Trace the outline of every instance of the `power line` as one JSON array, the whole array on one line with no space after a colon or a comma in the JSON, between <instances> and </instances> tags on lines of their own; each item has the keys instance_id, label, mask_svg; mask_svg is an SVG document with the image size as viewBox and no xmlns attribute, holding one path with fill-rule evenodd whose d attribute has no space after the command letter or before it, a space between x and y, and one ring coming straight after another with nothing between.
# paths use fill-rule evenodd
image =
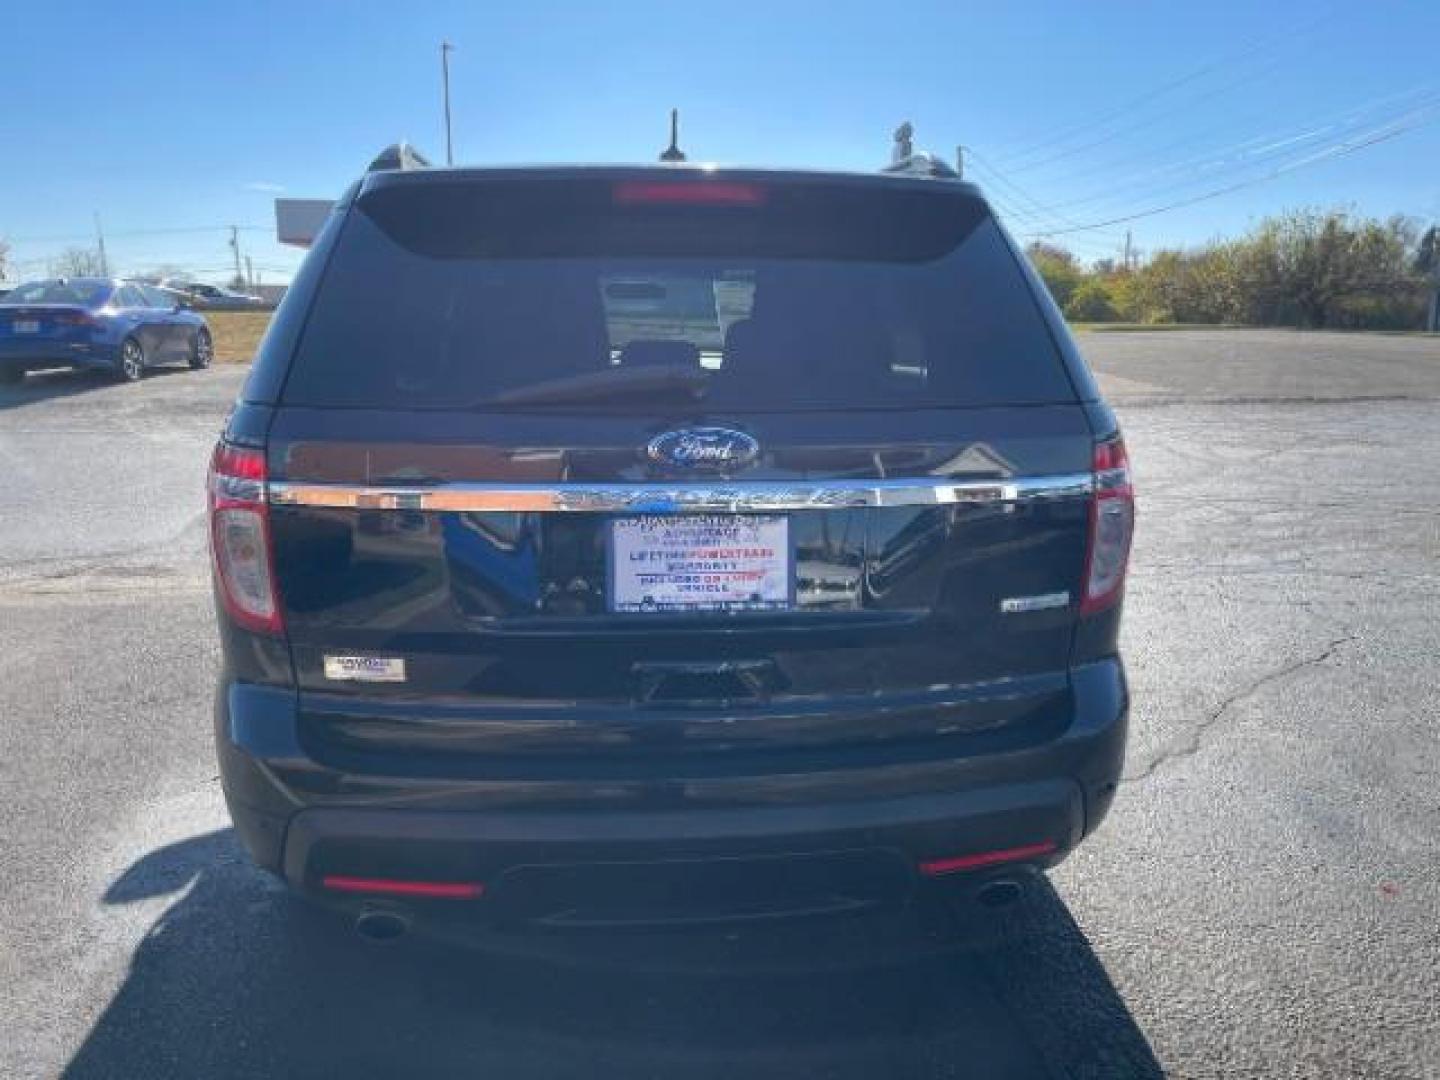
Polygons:
<instances>
[{"instance_id":1,"label":"power line","mask_svg":"<svg viewBox=\"0 0 1440 1080\"><path fill-rule=\"evenodd\" d=\"M1021 227L1028 228L1035 225L1036 221L1021 210L992 193L987 193L986 197L996 211L998 216L1002 221L1013 220ZM1099 251L1110 255L1113 250L1112 244L1098 237L1086 237L1076 236L1069 241L1069 247L1078 248L1092 256ZM1044 231L1037 231L1023 234L1032 237L1043 237L1050 234Z\"/></svg>"},{"instance_id":2,"label":"power line","mask_svg":"<svg viewBox=\"0 0 1440 1080\"><path fill-rule=\"evenodd\" d=\"M1051 212L1025 190L1002 174L999 170L986 159L971 148L967 148L975 162L981 169L1025 202L1031 209L1019 215L1043 227L1058 220L1060 227L1068 227L1077 224L1074 220L1062 215ZM990 198L996 202L998 197L991 193Z\"/></svg>"},{"instance_id":3,"label":"power line","mask_svg":"<svg viewBox=\"0 0 1440 1080\"><path fill-rule=\"evenodd\" d=\"M981 155L966 147L967 151L976 165L1036 209L1028 211L1010 205L993 192L987 192L987 198L1001 210L1004 217L1015 217L1040 227L1039 231L1028 234L1033 237L1045 237L1056 227L1051 223L1056 220L1063 222L1061 227L1072 226L1077 223L1060 215L1050 215L1049 221L1042 215L1043 211L1037 200L1022 188L1005 177ZM1099 252L1108 257L1114 254L1114 247L1118 242L1118 236L1112 241L1096 238L1072 237L1069 242L1070 247L1079 249L1091 259L1100 257Z\"/></svg>"},{"instance_id":4,"label":"power line","mask_svg":"<svg viewBox=\"0 0 1440 1080\"><path fill-rule=\"evenodd\" d=\"M231 231L232 226L226 225L198 226L145 228L122 230L110 230L105 234L110 238L128 238L150 236L194 234L217 232L223 233ZM8 243L53 243L88 240L93 238L93 233L73 233L42 236L12 236L0 233ZM268 225L242 225L233 227L239 231L273 233L275 227Z\"/></svg>"},{"instance_id":5,"label":"power line","mask_svg":"<svg viewBox=\"0 0 1440 1080\"><path fill-rule=\"evenodd\" d=\"M1008 205L1003 201L992 195L986 197L994 206L1002 220L1013 220L1023 230L1022 235L1035 239L1044 239L1057 230L1054 226L1046 228L1044 222L1037 223L1033 218L1027 218L1016 208ZM1068 246L1079 249L1090 255L1101 253L1108 255L1113 254L1119 239L1107 239L1106 234L1098 232L1093 236L1074 235L1067 242Z\"/></svg>"},{"instance_id":6,"label":"power line","mask_svg":"<svg viewBox=\"0 0 1440 1080\"><path fill-rule=\"evenodd\" d=\"M1345 125L1376 105L1389 103L1398 99L1412 98L1406 110L1364 128L1347 139L1312 152L1293 162L1284 162L1283 171L1329 157L1357 142L1369 144L1373 136L1382 135L1398 125L1404 129L1407 121L1423 121L1427 112L1440 103L1440 98L1434 98L1433 88L1419 87L1401 94L1386 97L1340 114L1339 123L1328 123L1329 130ZM1083 225L1058 213L1061 208L1115 200L1115 186L1105 193L1043 206L1030 197L1031 209L1020 215L1031 224L1027 236L1038 237L1103 228L1103 223ZM1271 145L1240 164L1250 166L1280 156L1289 156L1300 143L1315 140L1303 137L1327 133L1327 128L1302 133L1302 137L1285 139ZM1191 190L1213 178L1201 177L1149 192L1146 198L1162 198L1172 192ZM1013 189L1023 190L1016 184L999 175L998 170L972 149L971 154L978 164ZM1212 163L1217 161L1215 154L1228 152L1234 148L1220 148L1190 162ZM1260 139L1250 139L1238 145L1242 148L1252 146ZM1056 225L1046 218L1065 220L1063 225ZM1121 182L1119 189L1137 186ZM1415 94L1428 94L1416 102ZM1264 178L1247 178L1246 184Z\"/></svg>"},{"instance_id":7,"label":"power line","mask_svg":"<svg viewBox=\"0 0 1440 1080\"><path fill-rule=\"evenodd\" d=\"M1375 135L1362 141L1339 145L1277 168L1262 176L1251 178L1186 199L1132 214L1120 216L1090 224L1043 233L1033 233L1028 235L1041 236L1095 230L1126 223L1193 205L1271 180L1312 164L1345 156L1400 136L1423 125L1429 120L1417 120L1416 122Z\"/></svg>"},{"instance_id":8,"label":"power line","mask_svg":"<svg viewBox=\"0 0 1440 1080\"><path fill-rule=\"evenodd\" d=\"M987 192L986 197L989 202L1006 217L1017 219L1024 225L1042 227L1047 224L1046 220L1023 208L1013 204L993 191Z\"/></svg>"},{"instance_id":9,"label":"power line","mask_svg":"<svg viewBox=\"0 0 1440 1080\"><path fill-rule=\"evenodd\" d=\"M1440 95L1432 94L1402 111L1364 125L1333 123L1303 133L1299 136L1279 140L1233 163L1241 170L1272 161L1293 158L1296 154L1325 153L1415 119L1422 119L1440 105ZM1157 187L1146 184L1144 174L1107 185L1104 191L1058 202L1039 208L1053 213L1065 208L1117 202L1124 198L1133 200L1134 196L1123 196L1124 192L1142 189L1139 197L1148 199L1161 198L1213 182L1215 167L1227 164L1223 156L1234 148L1220 148L1205 155L1180 163L1178 167L1189 166L1192 175L1209 167L1211 175L1193 175L1189 179ZM1323 144L1317 152L1314 148L1318 136L1329 135L1348 126L1352 128L1340 140ZM1173 170L1151 170L1150 175Z\"/></svg>"},{"instance_id":10,"label":"power line","mask_svg":"<svg viewBox=\"0 0 1440 1080\"><path fill-rule=\"evenodd\" d=\"M1044 215L1041 204L1027 192L1005 176L985 158L971 148L967 148L974 164L987 175L993 177L996 183L1000 184L1033 209L1035 215ZM1074 224L1060 215L1049 215L1064 224ZM1044 224L1044 216L1040 216L1039 220Z\"/></svg>"},{"instance_id":11,"label":"power line","mask_svg":"<svg viewBox=\"0 0 1440 1080\"><path fill-rule=\"evenodd\" d=\"M1198 96L1177 104L1173 108L1140 118L1129 124L1116 128L1085 143L1061 149L1038 159L1010 165L1012 172L1029 172L1066 159L1112 142L1121 137L1169 121L1179 109L1190 110L1203 103L1228 94L1261 78L1284 61L1273 58L1269 63L1243 77L1224 84Z\"/></svg>"},{"instance_id":12,"label":"power line","mask_svg":"<svg viewBox=\"0 0 1440 1080\"><path fill-rule=\"evenodd\" d=\"M1150 90L1145 91L1100 116L1070 127L1053 129L1051 133L1021 144L1020 148L1001 154L1002 158L1025 158L1052 145L1065 142L1077 136L1104 126L1114 120L1163 96L1172 91L1197 81L1212 73L1237 65L1257 53L1267 50L1277 41L1294 41L1334 17L1340 5L1335 3L1331 8L1299 28L1289 27L1267 37L1236 53L1224 56Z\"/></svg>"},{"instance_id":13,"label":"power line","mask_svg":"<svg viewBox=\"0 0 1440 1080\"><path fill-rule=\"evenodd\" d=\"M1217 155L1242 152L1262 143L1276 145L1278 140L1302 141L1304 137L1326 135L1357 121L1364 113L1407 98L1423 97L1436 87L1418 86L1397 94L1386 95L1334 114L1307 121L1298 136L1294 125L1281 131L1272 130L1263 134L1210 149L1202 153L1135 174L1136 179L1165 174L1191 167L1204 167L1214 161ZM1103 161L1084 168L1067 170L1065 175L1067 184L1097 175L1112 177L1118 167L1141 163L1178 148L1197 146L1204 138L1217 134L1229 135L1235 128L1234 122L1228 119L1219 124L1208 127L1198 133L1190 133L1159 146ZM1079 200L1049 204L1050 209L1076 204ZM1107 191L1114 187L1107 182Z\"/></svg>"}]
</instances>

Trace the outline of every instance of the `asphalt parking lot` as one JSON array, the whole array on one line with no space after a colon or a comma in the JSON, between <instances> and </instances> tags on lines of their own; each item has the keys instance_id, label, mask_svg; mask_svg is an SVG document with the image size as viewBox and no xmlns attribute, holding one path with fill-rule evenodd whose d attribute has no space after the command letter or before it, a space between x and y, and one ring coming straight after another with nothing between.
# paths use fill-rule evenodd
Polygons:
<instances>
[{"instance_id":1,"label":"asphalt parking lot","mask_svg":"<svg viewBox=\"0 0 1440 1080\"><path fill-rule=\"evenodd\" d=\"M135 386L58 374L0 390L0 853L0 1075L98 1077L327 1075L650 1076L1440 1076L1440 675L1440 338L1221 331L1086 335L1081 341L1123 419L1137 475L1141 515L1124 632L1134 695L1130 757L1120 796L1100 835L982 934L887 927L905 945L884 956L844 936L794 934L734 961L746 942L699 942L695 964L670 963L681 947L636 939L606 957L571 961L453 954L414 939L379 949L309 919L244 861L227 826L211 752L209 706L216 659L205 556L202 486L207 451L242 374L234 368L157 374Z\"/></svg>"}]
</instances>

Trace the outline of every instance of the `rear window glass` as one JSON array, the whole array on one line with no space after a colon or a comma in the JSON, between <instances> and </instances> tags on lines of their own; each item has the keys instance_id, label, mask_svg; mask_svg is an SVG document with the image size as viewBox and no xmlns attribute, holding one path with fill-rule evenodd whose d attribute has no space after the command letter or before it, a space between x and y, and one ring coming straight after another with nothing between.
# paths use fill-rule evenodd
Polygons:
<instances>
[{"instance_id":1,"label":"rear window glass","mask_svg":"<svg viewBox=\"0 0 1440 1080\"><path fill-rule=\"evenodd\" d=\"M54 280L25 283L18 286L0 300L0 304L18 305L27 304L61 304L97 307L103 304L112 293L112 286L105 282L76 280Z\"/></svg>"},{"instance_id":2,"label":"rear window glass","mask_svg":"<svg viewBox=\"0 0 1440 1080\"><path fill-rule=\"evenodd\" d=\"M697 205L643 185L638 202L616 197L617 186L588 181L564 183L420 183L383 187L363 198L347 219L300 342L284 395L288 404L388 408L483 408L642 411L669 404L745 411L1053 403L1075 398L1059 357L1017 262L982 203L959 193L804 184L770 187L732 184L721 192L731 201Z\"/></svg>"}]
</instances>

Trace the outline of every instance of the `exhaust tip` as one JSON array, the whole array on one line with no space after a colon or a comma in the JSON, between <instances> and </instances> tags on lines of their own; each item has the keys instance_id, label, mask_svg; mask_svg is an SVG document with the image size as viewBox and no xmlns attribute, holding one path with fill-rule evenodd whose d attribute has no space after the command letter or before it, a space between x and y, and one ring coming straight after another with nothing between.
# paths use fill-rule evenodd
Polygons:
<instances>
[{"instance_id":1,"label":"exhaust tip","mask_svg":"<svg viewBox=\"0 0 1440 1080\"><path fill-rule=\"evenodd\" d=\"M993 880L985 884L977 891L976 898L981 905L990 909L999 909L1011 906L1023 896L1024 887L1019 880L1006 878Z\"/></svg>"},{"instance_id":2,"label":"exhaust tip","mask_svg":"<svg viewBox=\"0 0 1440 1080\"><path fill-rule=\"evenodd\" d=\"M381 944L395 941L410 933L410 921L405 916L393 911L385 910L372 910L363 912L355 918L354 929L358 936L367 941Z\"/></svg>"}]
</instances>

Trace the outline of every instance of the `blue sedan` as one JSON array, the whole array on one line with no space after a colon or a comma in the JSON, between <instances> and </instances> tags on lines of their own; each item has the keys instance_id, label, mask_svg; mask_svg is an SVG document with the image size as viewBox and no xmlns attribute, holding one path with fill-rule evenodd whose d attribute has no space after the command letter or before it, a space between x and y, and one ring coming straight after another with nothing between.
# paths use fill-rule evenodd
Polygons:
<instances>
[{"instance_id":1,"label":"blue sedan","mask_svg":"<svg viewBox=\"0 0 1440 1080\"><path fill-rule=\"evenodd\" d=\"M0 299L0 382L19 382L27 370L60 366L97 369L129 382L141 379L146 369L157 364L183 362L195 369L208 367L213 357L212 337L204 318L182 306L174 294L147 284L109 279L76 277L24 283Z\"/></svg>"}]
</instances>

